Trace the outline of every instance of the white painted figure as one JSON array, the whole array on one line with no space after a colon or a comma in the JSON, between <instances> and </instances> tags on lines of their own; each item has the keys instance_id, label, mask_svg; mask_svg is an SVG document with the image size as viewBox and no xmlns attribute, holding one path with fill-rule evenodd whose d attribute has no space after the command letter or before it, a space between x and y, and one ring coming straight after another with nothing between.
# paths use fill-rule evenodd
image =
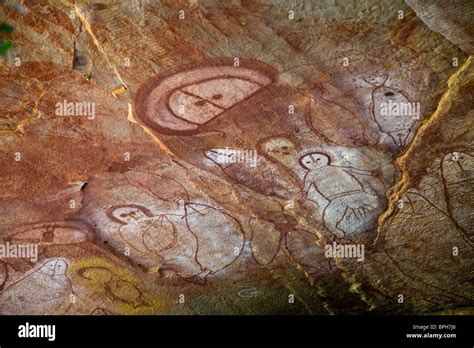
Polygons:
<instances>
[{"instance_id":1,"label":"white painted figure","mask_svg":"<svg viewBox=\"0 0 474 348\"><path fill-rule=\"evenodd\" d=\"M321 152L313 152L305 155L300 158L300 163L307 171L304 178L304 190L308 198L317 204L322 214L324 224L327 229L338 237L361 233L369 229L373 224L376 219L380 209L379 200L375 193L365 188L361 180L356 177L360 175L372 176L372 172L347 166L340 166L332 164L330 156Z\"/></svg>"},{"instance_id":2,"label":"white painted figure","mask_svg":"<svg viewBox=\"0 0 474 348\"><path fill-rule=\"evenodd\" d=\"M17 281L11 285L0 294L0 314L32 315L47 314L53 313L68 297L72 290L70 281L66 273L68 265L66 261L58 258L49 260L45 262L35 270Z\"/></svg>"}]
</instances>

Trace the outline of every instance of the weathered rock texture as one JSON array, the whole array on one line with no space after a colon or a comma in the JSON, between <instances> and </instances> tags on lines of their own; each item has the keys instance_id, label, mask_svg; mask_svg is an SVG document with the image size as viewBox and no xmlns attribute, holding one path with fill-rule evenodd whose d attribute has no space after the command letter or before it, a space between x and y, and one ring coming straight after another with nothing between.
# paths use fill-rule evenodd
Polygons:
<instances>
[{"instance_id":1,"label":"weathered rock texture","mask_svg":"<svg viewBox=\"0 0 474 348\"><path fill-rule=\"evenodd\" d=\"M473 306L474 153L473 149L474 71L468 13L453 25L450 12L428 10L416 1L397 1L315 1L311 2L233 1L41 1L28 3L20 13L6 1L0 8L1 19L14 26L12 51L0 61L0 213L0 246L37 245L39 258L0 257L0 314L155 314L162 313L197 314L331 314L464 312ZM347 252L335 255L327 252L338 246Z\"/></svg>"}]
</instances>

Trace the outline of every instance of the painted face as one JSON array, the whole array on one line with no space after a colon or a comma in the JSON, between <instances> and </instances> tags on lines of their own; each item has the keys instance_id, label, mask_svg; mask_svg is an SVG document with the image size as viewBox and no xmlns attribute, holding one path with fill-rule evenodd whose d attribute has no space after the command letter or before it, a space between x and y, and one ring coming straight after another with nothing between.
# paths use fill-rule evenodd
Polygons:
<instances>
[{"instance_id":1,"label":"painted face","mask_svg":"<svg viewBox=\"0 0 474 348\"><path fill-rule=\"evenodd\" d=\"M54 275L63 275L66 273L67 265L65 261L60 259L56 262L55 266Z\"/></svg>"},{"instance_id":2,"label":"painted face","mask_svg":"<svg viewBox=\"0 0 474 348\"><path fill-rule=\"evenodd\" d=\"M292 153L291 152L295 151L295 147L293 143L289 140L284 138L273 138L266 142L264 146L265 152L273 156L288 156Z\"/></svg>"},{"instance_id":3,"label":"painted face","mask_svg":"<svg viewBox=\"0 0 474 348\"><path fill-rule=\"evenodd\" d=\"M313 153L303 156L300 160L300 164L305 168L309 170L311 170L323 167L328 166L330 161L329 156L328 156L322 153Z\"/></svg>"},{"instance_id":4,"label":"painted face","mask_svg":"<svg viewBox=\"0 0 474 348\"><path fill-rule=\"evenodd\" d=\"M381 86L384 84L388 77L387 75L373 75L371 76L363 76L363 79L368 83L374 86Z\"/></svg>"},{"instance_id":5,"label":"painted face","mask_svg":"<svg viewBox=\"0 0 474 348\"><path fill-rule=\"evenodd\" d=\"M168 104L176 117L183 119L188 122L196 124L204 124L222 113L227 109L256 92L260 87L258 84L238 78L217 78L212 80L207 81L188 86L178 90L171 94Z\"/></svg>"},{"instance_id":6,"label":"painted face","mask_svg":"<svg viewBox=\"0 0 474 348\"><path fill-rule=\"evenodd\" d=\"M128 224L135 224L146 219L147 217L144 212L136 207L120 207L113 211L112 215L121 221L125 222Z\"/></svg>"},{"instance_id":7,"label":"painted face","mask_svg":"<svg viewBox=\"0 0 474 348\"><path fill-rule=\"evenodd\" d=\"M272 73L268 75L254 66L259 64L246 63L241 66L234 66L232 62L226 62L222 61L184 69L180 72L150 81L137 93L136 102L137 116L148 125L161 132L174 133L197 131L203 125L224 113L237 104L245 100L273 81Z\"/></svg>"},{"instance_id":8,"label":"painted face","mask_svg":"<svg viewBox=\"0 0 474 348\"><path fill-rule=\"evenodd\" d=\"M67 268L67 264L64 260L60 259L56 259L48 261L40 267L39 272L43 274L54 276L55 275L64 275L66 272Z\"/></svg>"}]
</instances>

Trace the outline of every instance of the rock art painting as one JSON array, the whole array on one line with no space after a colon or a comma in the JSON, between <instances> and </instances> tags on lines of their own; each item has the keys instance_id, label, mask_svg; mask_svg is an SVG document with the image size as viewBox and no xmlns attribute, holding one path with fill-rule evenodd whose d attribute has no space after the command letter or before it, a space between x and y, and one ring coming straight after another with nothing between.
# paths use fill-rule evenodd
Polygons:
<instances>
[{"instance_id":1,"label":"rock art painting","mask_svg":"<svg viewBox=\"0 0 474 348\"><path fill-rule=\"evenodd\" d=\"M322 212L323 219L325 226L333 233L338 236L343 236L347 234L355 234L371 227L376 219L380 212L378 199L376 194L364 188L363 183L357 179L357 175L371 176L373 173L369 171L351 167L339 166L332 163L329 155L321 152L309 152L299 159L301 166L307 170L304 180L304 189L309 199L317 204Z\"/></svg>"},{"instance_id":2,"label":"rock art painting","mask_svg":"<svg viewBox=\"0 0 474 348\"><path fill-rule=\"evenodd\" d=\"M0 56L0 196L0 314L122 315L165 314L422 314L471 311L474 304L473 270L474 196L473 92L474 68L466 17L455 23L436 12L437 26L420 1L317 2L169 1L142 1L87 4L83 2L25 2L23 14L8 5L0 5L0 17L15 29L11 35L13 46Z\"/></svg>"},{"instance_id":3,"label":"rock art painting","mask_svg":"<svg viewBox=\"0 0 474 348\"><path fill-rule=\"evenodd\" d=\"M169 214L155 215L143 206L135 205L112 207L107 214L113 222L104 237L117 243L133 259L151 271L155 270L161 273L172 272L178 276L186 278L203 277L218 272L234 262L240 254L245 237L238 221L230 216L210 206L194 203L186 203L181 210L170 211Z\"/></svg>"},{"instance_id":4,"label":"rock art painting","mask_svg":"<svg viewBox=\"0 0 474 348\"><path fill-rule=\"evenodd\" d=\"M389 87L379 86L372 93L372 98L371 113L380 131L383 135L388 136L393 145L399 148L405 147L412 135L416 123L421 117L421 113L420 106L412 102L401 92Z\"/></svg>"},{"instance_id":5,"label":"rock art painting","mask_svg":"<svg viewBox=\"0 0 474 348\"><path fill-rule=\"evenodd\" d=\"M68 263L63 259L53 259L47 261L40 265L32 272L25 275L2 291L1 296L1 310L3 314L43 314L46 307L52 314L61 304L67 300L72 290L70 280L67 275L67 271Z\"/></svg>"},{"instance_id":6,"label":"rock art painting","mask_svg":"<svg viewBox=\"0 0 474 348\"><path fill-rule=\"evenodd\" d=\"M241 66L240 60L224 59L213 62L211 61L196 66L182 67L180 70L152 80L142 86L137 96L137 106L144 117L144 122L164 132L177 133L199 131L200 127L212 121L225 116L225 112L237 104L244 101L272 82L272 70L262 63L247 61ZM263 69L255 69L255 65L262 65Z\"/></svg>"}]
</instances>

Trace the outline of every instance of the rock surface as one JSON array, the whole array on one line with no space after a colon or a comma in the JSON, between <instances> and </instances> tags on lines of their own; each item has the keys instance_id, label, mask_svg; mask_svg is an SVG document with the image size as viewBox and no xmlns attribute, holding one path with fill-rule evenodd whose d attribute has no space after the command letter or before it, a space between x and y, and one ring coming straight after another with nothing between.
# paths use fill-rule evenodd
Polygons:
<instances>
[{"instance_id":1,"label":"rock surface","mask_svg":"<svg viewBox=\"0 0 474 348\"><path fill-rule=\"evenodd\" d=\"M419 2L409 1L318 2L228 1L108 1L43 1L26 4L22 14L6 4L0 6L0 17L14 27L14 48L0 62L0 213L0 245L30 245L38 247L38 258L0 257L0 314L280 314L331 314L463 312L473 306L474 155L473 151L474 67L470 45L473 38L464 20L454 23L441 10L430 16ZM52 264L64 269L43 272ZM444 17L436 28L429 22Z\"/></svg>"}]
</instances>

